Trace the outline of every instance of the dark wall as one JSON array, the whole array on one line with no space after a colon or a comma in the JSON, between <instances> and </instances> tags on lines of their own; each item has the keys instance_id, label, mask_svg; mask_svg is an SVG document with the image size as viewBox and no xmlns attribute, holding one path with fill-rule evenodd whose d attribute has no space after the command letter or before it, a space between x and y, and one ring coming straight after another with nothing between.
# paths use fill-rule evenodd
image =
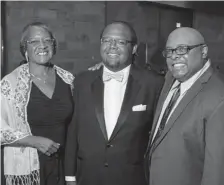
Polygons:
<instances>
[{"instance_id":1,"label":"dark wall","mask_svg":"<svg viewBox=\"0 0 224 185\"><path fill-rule=\"evenodd\" d=\"M6 64L2 61L6 61L6 50L5 52L6 44L6 21L5 17L6 19L6 14L5 9L6 3L1 1L1 72L0 76L1 78L6 74L4 74L6 71L6 66L3 64Z\"/></svg>"},{"instance_id":2,"label":"dark wall","mask_svg":"<svg viewBox=\"0 0 224 185\"><path fill-rule=\"evenodd\" d=\"M100 61L99 49L100 43L100 33L105 24L105 2L101 2L93 1L95 2L61 1L35 1L26 2L20 1L6 1L6 25L7 33L6 37L7 43L7 66L6 73L11 72L14 68L18 66L19 62L23 59L19 51L19 42L23 27L27 24L34 21L40 21L46 23L51 27L58 42L58 48L56 56L53 58L53 62L74 73L77 73Z\"/></svg>"},{"instance_id":3,"label":"dark wall","mask_svg":"<svg viewBox=\"0 0 224 185\"><path fill-rule=\"evenodd\" d=\"M160 3L158 4L168 5L176 7L186 8L191 9L197 11L208 13L210 13L224 15L224 2L222 1L154 1L154 3Z\"/></svg>"},{"instance_id":4,"label":"dark wall","mask_svg":"<svg viewBox=\"0 0 224 185\"><path fill-rule=\"evenodd\" d=\"M148 48L147 53L148 59L154 54L158 46L159 34L158 26L159 24L159 8L148 5L140 5L138 1L125 1L121 2L117 1L98 2L82 1L71 1L67 2L60 1L42 2L44 1L34 2L26 2L6 1L5 15L6 19L6 26L7 34L5 39L7 44L6 48L6 66L5 73L9 73L18 66L19 62L23 59L19 51L19 42L22 30L25 25L33 21L41 21L47 23L53 30L58 41L58 51L53 62L74 73L80 72L97 63L101 60L99 52L100 41L99 37L102 30L106 23L115 19L123 18L133 23L139 38L140 43L147 43ZM223 66L224 62L224 15L212 12L215 4L211 5L211 10L207 4L206 11L199 8L205 6L205 2L196 2L198 8L195 9L193 19L193 27L199 30L204 35L209 46L209 54L214 62L219 66ZM170 2L161 1L160 4L165 3L170 3L173 7L190 8L190 4L186 1ZM141 61L145 61L145 45L140 45L140 52L142 57ZM221 4L218 4L220 10L222 8ZM110 10L108 6L114 7ZM150 4L147 1L142 3ZM108 11L114 11L111 13Z\"/></svg>"}]
</instances>

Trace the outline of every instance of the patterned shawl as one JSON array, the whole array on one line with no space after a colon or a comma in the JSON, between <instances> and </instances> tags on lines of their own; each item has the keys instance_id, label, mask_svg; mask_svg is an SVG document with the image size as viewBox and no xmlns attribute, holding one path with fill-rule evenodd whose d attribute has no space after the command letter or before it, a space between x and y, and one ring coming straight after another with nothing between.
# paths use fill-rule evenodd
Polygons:
<instances>
[{"instance_id":1,"label":"patterned shawl","mask_svg":"<svg viewBox=\"0 0 224 185\"><path fill-rule=\"evenodd\" d=\"M27 120L27 105L29 101L30 94L32 82L28 64L23 64L17 68L12 72L6 76L1 80L1 117L0 132L1 144L5 145L4 150L4 173L6 180L6 185L15 185L19 184L24 185L40 185L39 166L39 161L38 156L37 149L29 147L13 147L7 144L15 143L14 142L27 136L32 135L29 124ZM63 81L71 86L71 90L73 93L73 84L74 76L69 72L55 65L54 64L54 68Z\"/></svg>"}]
</instances>

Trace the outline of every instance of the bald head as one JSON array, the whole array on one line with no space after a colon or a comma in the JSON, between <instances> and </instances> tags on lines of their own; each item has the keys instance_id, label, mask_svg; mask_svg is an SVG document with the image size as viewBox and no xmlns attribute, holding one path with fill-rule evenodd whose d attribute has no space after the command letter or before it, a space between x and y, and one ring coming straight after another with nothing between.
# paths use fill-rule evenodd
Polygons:
<instances>
[{"instance_id":1,"label":"bald head","mask_svg":"<svg viewBox=\"0 0 224 185\"><path fill-rule=\"evenodd\" d=\"M174 45L185 44L190 45L194 45L202 43L206 43L205 42L204 38L201 33L194 29L189 27L180 27L182 28L178 28L171 32L169 36L168 37L167 44L170 44L170 42ZM168 46L169 48L169 45Z\"/></svg>"},{"instance_id":2,"label":"bald head","mask_svg":"<svg viewBox=\"0 0 224 185\"><path fill-rule=\"evenodd\" d=\"M201 33L196 30L192 28L187 27L183 27L176 29L170 33L166 45L166 56L167 56L166 60L169 71L172 73L173 77L177 79L178 81L183 82L187 80L197 73L200 69L202 69L204 65L207 60L207 56L208 48L205 44L205 42L204 38Z\"/></svg>"}]
</instances>

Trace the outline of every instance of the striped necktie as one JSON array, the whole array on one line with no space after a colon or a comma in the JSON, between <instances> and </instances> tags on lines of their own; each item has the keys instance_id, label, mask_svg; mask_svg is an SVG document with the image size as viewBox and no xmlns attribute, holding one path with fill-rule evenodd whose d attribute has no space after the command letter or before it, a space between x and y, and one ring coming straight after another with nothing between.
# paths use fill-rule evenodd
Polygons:
<instances>
[{"instance_id":1,"label":"striped necktie","mask_svg":"<svg viewBox=\"0 0 224 185\"><path fill-rule=\"evenodd\" d=\"M182 83L179 83L175 88L174 92L171 99L168 104L165 110L160 123L159 127L153 142L154 142L159 138L163 131L166 124L166 123L171 111L173 108L176 102L180 95L180 84Z\"/></svg>"}]
</instances>

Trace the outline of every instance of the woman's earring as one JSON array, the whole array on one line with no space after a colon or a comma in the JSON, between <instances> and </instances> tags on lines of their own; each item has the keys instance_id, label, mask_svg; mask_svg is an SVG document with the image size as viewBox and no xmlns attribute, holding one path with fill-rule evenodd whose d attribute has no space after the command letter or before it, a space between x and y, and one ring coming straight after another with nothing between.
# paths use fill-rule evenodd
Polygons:
<instances>
[{"instance_id":1,"label":"woman's earring","mask_svg":"<svg viewBox=\"0 0 224 185\"><path fill-rule=\"evenodd\" d=\"M26 60L28 63L28 54L26 50L25 55Z\"/></svg>"}]
</instances>

